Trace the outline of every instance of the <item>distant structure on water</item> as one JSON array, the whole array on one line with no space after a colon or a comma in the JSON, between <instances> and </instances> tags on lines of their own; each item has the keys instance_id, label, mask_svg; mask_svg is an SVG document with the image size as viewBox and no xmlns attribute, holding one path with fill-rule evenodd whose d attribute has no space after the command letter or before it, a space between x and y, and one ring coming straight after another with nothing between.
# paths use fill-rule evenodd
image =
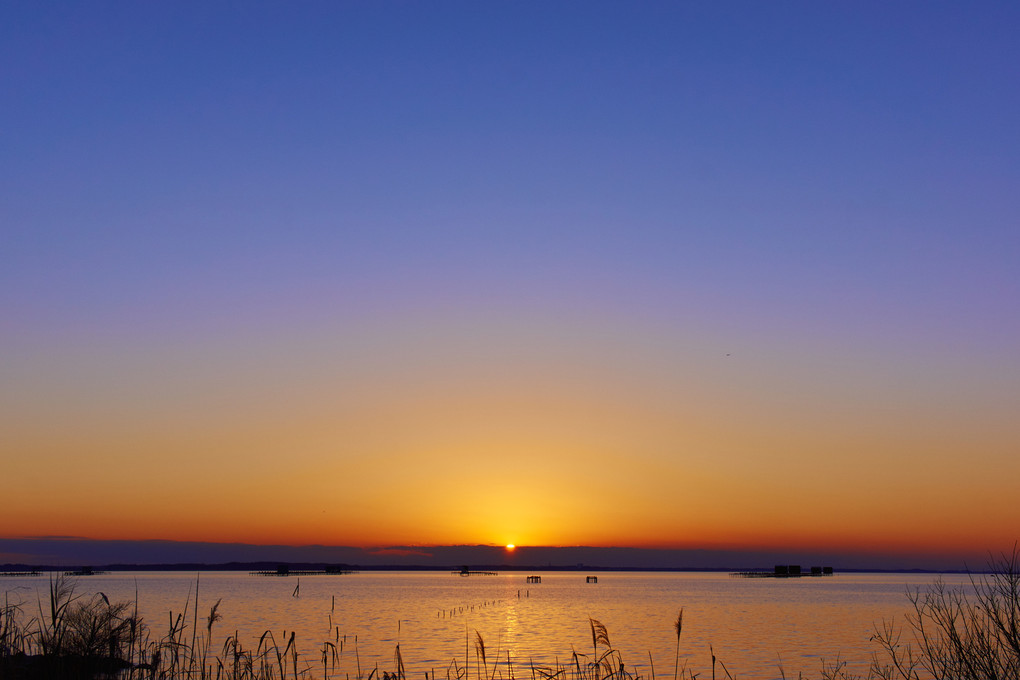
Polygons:
<instances>
[{"instance_id":1,"label":"distant structure on water","mask_svg":"<svg viewBox=\"0 0 1020 680\"><path fill-rule=\"evenodd\" d=\"M97 570L86 566L76 570L63 572L65 576L88 576L108 573L101 570Z\"/></svg>"},{"instance_id":2,"label":"distant structure on water","mask_svg":"<svg viewBox=\"0 0 1020 680\"><path fill-rule=\"evenodd\" d=\"M468 566L464 565L459 571L451 572L454 574L458 574L461 576L479 575L494 576L498 575L498 572L492 571L476 571L470 570Z\"/></svg>"},{"instance_id":3,"label":"distant structure on water","mask_svg":"<svg viewBox=\"0 0 1020 680\"><path fill-rule=\"evenodd\" d=\"M296 576L311 575L341 575L357 573L352 570L337 566L328 566L321 570L292 570L286 565L279 565L276 570L263 570L251 571L249 575L270 576L288 576L292 575Z\"/></svg>"},{"instance_id":4,"label":"distant structure on water","mask_svg":"<svg viewBox=\"0 0 1020 680\"><path fill-rule=\"evenodd\" d=\"M762 570L754 571L734 572L730 575L748 578L793 578L809 576L831 576L835 573L831 566L812 566L809 571L802 570L801 565L775 565L773 571Z\"/></svg>"}]
</instances>

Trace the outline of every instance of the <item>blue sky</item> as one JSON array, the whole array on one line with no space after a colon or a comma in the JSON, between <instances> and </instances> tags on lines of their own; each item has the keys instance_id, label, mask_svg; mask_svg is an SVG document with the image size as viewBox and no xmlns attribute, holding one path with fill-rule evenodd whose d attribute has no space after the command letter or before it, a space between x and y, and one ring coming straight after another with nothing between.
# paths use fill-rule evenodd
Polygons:
<instances>
[{"instance_id":1,"label":"blue sky","mask_svg":"<svg viewBox=\"0 0 1020 680\"><path fill-rule=\"evenodd\" d=\"M304 4L298 8L261 4L241 8L215 4L8 7L4 41L6 209L17 284L27 277L58 303L102 307L124 296L167 295L190 278L208 294L259 277L303 289L313 275L332 291L358 280L378 290L379 273L431 281L421 295L449 294L431 287L471 280L498 297L508 282L538 297L595 293L650 298L658 308L699 288L707 306L794 292L810 304L886 305L891 316L923 315L932 304L966 318L985 293L1016 293L1009 271L1018 245L1009 217L1015 207L1017 89L1013 85L1015 7L1001 6L746 3L722 6L649 3L638 8L612 4ZM557 277L565 264L578 289Z\"/></svg>"}]
</instances>

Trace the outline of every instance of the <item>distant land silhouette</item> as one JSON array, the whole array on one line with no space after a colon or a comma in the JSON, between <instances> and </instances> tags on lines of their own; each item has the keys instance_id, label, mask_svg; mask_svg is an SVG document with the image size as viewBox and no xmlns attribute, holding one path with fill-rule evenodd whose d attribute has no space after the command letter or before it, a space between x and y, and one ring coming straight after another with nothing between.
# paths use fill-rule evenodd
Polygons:
<instances>
[{"instance_id":1,"label":"distant land silhouette","mask_svg":"<svg viewBox=\"0 0 1020 680\"><path fill-rule=\"evenodd\" d=\"M615 547L538 547L520 546L510 553L501 546L473 545L437 546L394 546L375 548L314 545L296 546L150 540L96 540L72 537L32 537L28 538L0 538L0 570L15 566L79 567L83 565L127 568L146 567L206 568L213 566L230 569L263 568L280 564L303 565L344 565L361 569L448 569L469 565L473 568L525 569L652 570L742 570L771 568L776 564L827 565L839 570L916 570L937 571L982 570L988 562L988 555L962 555L958 553L893 553L877 551L816 551L800 549L738 550L659 549Z\"/></svg>"}]
</instances>

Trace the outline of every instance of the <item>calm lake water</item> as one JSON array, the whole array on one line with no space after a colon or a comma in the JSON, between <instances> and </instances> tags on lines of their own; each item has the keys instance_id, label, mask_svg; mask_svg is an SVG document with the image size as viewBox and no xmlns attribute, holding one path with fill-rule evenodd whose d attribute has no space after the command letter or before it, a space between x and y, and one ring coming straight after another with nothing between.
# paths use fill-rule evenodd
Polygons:
<instances>
[{"instance_id":1,"label":"calm lake water","mask_svg":"<svg viewBox=\"0 0 1020 680\"><path fill-rule=\"evenodd\" d=\"M906 592L931 585L934 575L852 574L791 579L737 578L725 573L598 573L598 584L586 583L586 572L541 573L541 584L526 583L526 572L464 577L443 572L364 572L346 575L267 577L235 572L119 572L77 578L77 593L103 592L112 600L134 600L137 589L139 611L155 637L165 634L171 617L186 611L190 627L198 587L199 627L204 630L210 607L219 599L222 618L213 628L214 650L234 631L245 646L255 648L261 635L270 629L282 646L293 630L304 659L315 668L324 641L345 640L340 678L373 669L393 670L394 649L398 642L409 678L436 671L441 679L452 662L475 664L475 632L483 636L490 665L494 658L525 668L531 662L544 667L571 662L572 650L591 655L592 641L588 617L602 621L628 668L649 676L651 660L657 678L672 678L677 638L672 624L681 606L685 609L680 661L705 678L711 677L710 645L735 678L778 679L780 659L787 677L817 677L823 661L846 660L852 668L864 670L875 647L868 639L882 619L900 619L910 608ZM22 601L28 614L38 613L37 598L45 598L49 579L42 577L0 578L0 588L11 601ZM950 584L967 584L967 576L953 575L943 579Z\"/></svg>"}]
</instances>

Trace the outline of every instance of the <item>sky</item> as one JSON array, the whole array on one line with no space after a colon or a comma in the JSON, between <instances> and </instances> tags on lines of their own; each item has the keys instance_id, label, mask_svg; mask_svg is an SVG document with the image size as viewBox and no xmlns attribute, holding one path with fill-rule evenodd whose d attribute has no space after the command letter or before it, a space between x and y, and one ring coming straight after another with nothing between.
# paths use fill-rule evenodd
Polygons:
<instances>
[{"instance_id":1,"label":"sky","mask_svg":"<svg viewBox=\"0 0 1020 680\"><path fill-rule=\"evenodd\" d=\"M0 20L0 443L3 486L0 536L375 547L464 545L575 546L757 551L775 548L967 558L1010 548L1020 537L1020 313L1020 83L1020 7L1013 3L886 2L385 2L215 3L1 3Z\"/></svg>"}]
</instances>

